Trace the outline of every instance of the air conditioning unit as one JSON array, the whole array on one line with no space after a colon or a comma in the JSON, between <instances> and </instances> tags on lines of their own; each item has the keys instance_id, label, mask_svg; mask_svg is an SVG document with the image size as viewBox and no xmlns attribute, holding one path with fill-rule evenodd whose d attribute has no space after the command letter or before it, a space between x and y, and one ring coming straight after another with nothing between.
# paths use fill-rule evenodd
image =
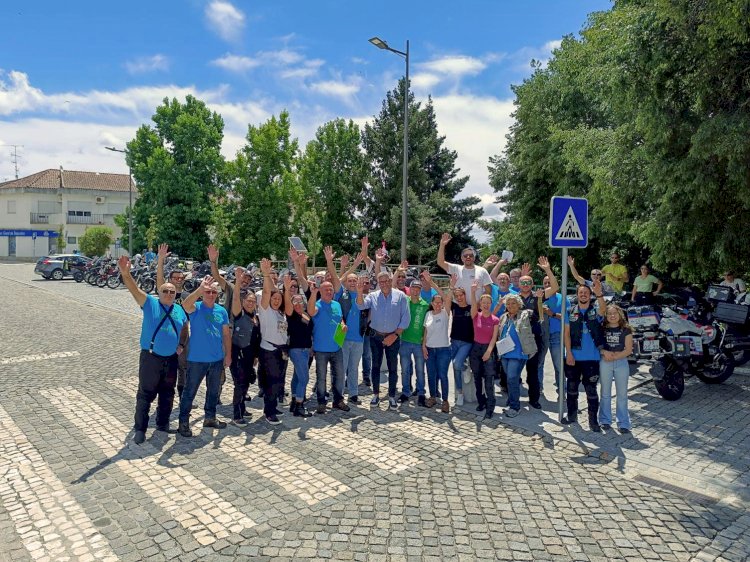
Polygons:
<instances>
[{"instance_id":1,"label":"air conditioning unit","mask_svg":"<svg viewBox=\"0 0 750 562\"><path fill-rule=\"evenodd\" d=\"M97 196L95 199L96 204L101 204L105 203L106 199L106 197L102 196Z\"/></svg>"}]
</instances>

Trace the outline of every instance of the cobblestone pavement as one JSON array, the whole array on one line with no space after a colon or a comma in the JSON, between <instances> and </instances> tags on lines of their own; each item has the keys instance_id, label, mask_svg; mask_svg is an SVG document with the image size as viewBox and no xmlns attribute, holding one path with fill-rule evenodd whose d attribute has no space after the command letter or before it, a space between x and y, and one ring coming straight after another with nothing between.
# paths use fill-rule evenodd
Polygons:
<instances>
[{"instance_id":1,"label":"cobblestone pavement","mask_svg":"<svg viewBox=\"0 0 750 562\"><path fill-rule=\"evenodd\" d=\"M682 400L670 404L660 399L649 383L631 390L633 437L562 429L550 419L555 404L545 403L550 412L525 411L511 424L500 418L481 424L471 410L444 414L407 404L396 413L364 406L302 420L285 415L281 426L270 427L262 420L260 400L248 402L252 423L219 431L201 428L203 392L199 394L192 420L196 438L187 439L150 430L141 447L130 441L136 378L139 319L128 310L128 293L67 283L13 282L24 266L0 266L0 290L8 297L1 325L5 345L0 355L0 560L224 560L269 559L444 560L747 560L750 555L750 519L746 494L748 437L747 375L734 375L726 384L712 387L690 380ZM219 417L230 418L230 406L219 406ZM92 304L100 297L108 308ZM232 394L229 382L223 396Z\"/></svg>"}]
</instances>

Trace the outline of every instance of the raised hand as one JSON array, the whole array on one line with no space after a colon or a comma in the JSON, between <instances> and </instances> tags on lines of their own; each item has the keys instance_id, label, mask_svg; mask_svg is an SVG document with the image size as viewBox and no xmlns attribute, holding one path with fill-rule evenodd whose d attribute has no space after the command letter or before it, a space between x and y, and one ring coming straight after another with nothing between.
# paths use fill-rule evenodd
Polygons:
<instances>
[{"instance_id":1,"label":"raised hand","mask_svg":"<svg viewBox=\"0 0 750 562\"><path fill-rule=\"evenodd\" d=\"M216 263L218 259L219 255L219 250L214 246L216 245L210 244L207 249L208 257L209 257L209 261Z\"/></svg>"},{"instance_id":2,"label":"raised hand","mask_svg":"<svg viewBox=\"0 0 750 562\"><path fill-rule=\"evenodd\" d=\"M306 265L307 261L307 254L304 252L299 252L297 258L297 263L302 266Z\"/></svg>"},{"instance_id":3,"label":"raised hand","mask_svg":"<svg viewBox=\"0 0 750 562\"><path fill-rule=\"evenodd\" d=\"M602 284L600 278L597 277L592 283L592 287L593 291L595 297L601 296L603 294L602 291Z\"/></svg>"},{"instance_id":4,"label":"raised hand","mask_svg":"<svg viewBox=\"0 0 750 562\"><path fill-rule=\"evenodd\" d=\"M567 262L569 266L575 266L575 262L574 257L569 255L567 258Z\"/></svg>"},{"instance_id":5,"label":"raised hand","mask_svg":"<svg viewBox=\"0 0 750 562\"><path fill-rule=\"evenodd\" d=\"M443 233L440 240L440 244L443 245L447 245L448 243L453 238L447 233Z\"/></svg>"},{"instance_id":6,"label":"raised hand","mask_svg":"<svg viewBox=\"0 0 750 562\"><path fill-rule=\"evenodd\" d=\"M366 278L363 276L357 276L357 286L356 284L358 294L361 294L365 286Z\"/></svg>"},{"instance_id":7,"label":"raised hand","mask_svg":"<svg viewBox=\"0 0 750 562\"><path fill-rule=\"evenodd\" d=\"M364 236L361 240L361 252L366 255L367 255L369 246L369 240L368 236Z\"/></svg>"},{"instance_id":8,"label":"raised hand","mask_svg":"<svg viewBox=\"0 0 750 562\"><path fill-rule=\"evenodd\" d=\"M335 253L332 248L331 246L325 246L324 251L324 256L327 262L332 261L335 257Z\"/></svg>"},{"instance_id":9,"label":"raised hand","mask_svg":"<svg viewBox=\"0 0 750 562\"><path fill-rule=\"evenodd\" d=\"M131 264L129 259L128 256L124 255L119 258L118 262L118 266L119 270L123 273L129 273L130 271Z\"/></svg>"},{"instance_id":10,"label":"raised hand","mask_svg":"<svg viewBox=\"0 0 750 562\"><path fill-rule=\"evenodd\" d=\"M542 289L538 289L534 294L537 298L542 299L544 298L544 290Z\"/></svg>"},{"instance_id":11,"label":"raised hand","mask_svg":"<svg viewBox=\"0 0 750 562\"><path fill-rule=\"evenodd\" d=\"M299 257L299 253L294 247L290 247L289 252L290 257L293 263L296 263Z\"/></svg>"},{"instance_id":12,"label":"raised hand","mask_svg":"<svg viewBox=\"0 0 750 562\"><path fill-rule=\"evenodd\" d=\"M158 258L162 259L166 258L169 254L169 248L168 244L164 243L163 243L158 246L158 255L157 253Z\"/></svg>"},{"instance_id":13,"label":"raised hand","mask_svg":"<svg viewBox=\"0 0 750 562\"><path fill-rule=\"evenodd\" d=\"M364 260L364 258L366 254L363 252L361 252L356 255L354 260L353 265L356 269Z\"/></svg>"},{"instance_id":14,"label":"raised hand","mask_svg":"<svg viewBox=\"0 0 750 562\"><path fill-rule=\"evenodd\" d=\"M495 255L497 254L491 254L487 259L485 263L491 266L493 266L499 262L500 260L499 256Z\"/></svg>"},{"instance_id":15,"label":"raised hand","mask_svg":"<svg viewBox=\"0 0 750 562\"><path fill-rule=\"evenodd\" d=\"M549 270L550 266L548 258L545 256L540 256L538 259L538 266L545 271L545 272Z\"/></svg>"},{"instance_id":16,"label":"raised hand","mask_svg":"<svg viewBox=\"0 0 750 562\"><path fill-rule=\"evenodd\" d=\"M431 275L428 270L424 270L421 275L424 281L427 285L431 285L432 281Z\"/></svg>"},{"instance_id":17,"label":"raised hand","mask_svg":"<svg viewBox=\"0 0 750 562\"><path fill-rule=\"evenodd\" d=\"M272 263L270 259L266 258L262 258L260 264L260 269L264 276L266 275L270 275L272 268Z\"/></svg>"},{"instance_id":18,"label":"raised hand","mask_svg":"<svg viewBox=\"0 0 750 562\"><path fill-rule=\"evenodd\" d=\"M387 253L384 249L380 248L376 251L376 259L378 259L381 261L385 259L387 254Z\"/></svg>"},{"instance_id":19,"label":"raised hand","mask_svg":"<svg viewBox=\"0 0 750 562\"><path fill-rule=\"evenodd\" d=\"M529 263L524 263L521 267L521 276L529 276L531 275L532 267Z\"/></svg>"},{"instance_id":20,"label":"raised hand","mask_svg":"<svg viewBox=\"0 0 750 562\"><path fill-rule=\"evenodd\" d=\"M471 288L473 293L477 293L475 292L479 289L480 285L478 280L474 280L472 283Z\"/></svg>"},{"instance_id":21,"label":"raised hand","mask_svg":"<svg viewBox=\"0 0 750 562\"><path fill-rule=\"evenodd\" d=\"M234 268L235 281L239 281L246 271L243 267L239 266L238 266Z\"/></svg>"},{"instance_id":22,"label":"raised hand","mask_svg":"<svg viewBox=\"0 0 750 562\"><path fill-rule=\"evenodd\" d=\"M346 271L348 268L350 257L348 254L345 254L341 256L340 261L342 271Z\"/></svg>"},{"instance_id":23,"label":"raised hand","mask_svg":"<svg viewBox=\"0 0 750 562\"><path fill-rule=\"evenodd\" d=\"M203 279L200 286L201 291L204 292L210 290L211 290L213 283L215 282L212 276L208 275L206 275Z\"/></svg>"},{"instance_id":24,"label":"raised hand","mask_svg":"<svg viewBox=\"0 0 750 562\"><path fill-rule=\"evenodd\" d=\"M455 289L456 286L458 281L458 275L456 274L452 274L450 280L450 287L451 289Z\"/></svg>"},{"instance_id":25,"label":"raised hand","mask_svg":"<svg viewBox=\"0 0 750 562\"><path fill-rule=\"evenodd\" d=\"M290 291L292 279L292 277L290 273L286 273L283 277L283 283L285 290L286 291Z\"/></svg>"}]
</instances>

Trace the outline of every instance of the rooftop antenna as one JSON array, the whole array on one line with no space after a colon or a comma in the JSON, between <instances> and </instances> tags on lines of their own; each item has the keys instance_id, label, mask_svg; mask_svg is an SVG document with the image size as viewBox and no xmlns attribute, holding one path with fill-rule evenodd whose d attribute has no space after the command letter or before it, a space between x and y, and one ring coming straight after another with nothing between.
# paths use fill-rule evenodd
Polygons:
<instances>
[{"instance_id":1,"label":"rooftop antenna","mask_svg":"<svg viewBox=\"0 0 750 562\"><path fill-rule=\"evenodd\" d=\"M19 179L19 171L17 149L22 147L23 149L24 145L4 144L0 146L5 146L10 147L13 149L10 153L11 159L12 164L14 165L15 177L16 180Z\"/></svg>"}]
</instances>

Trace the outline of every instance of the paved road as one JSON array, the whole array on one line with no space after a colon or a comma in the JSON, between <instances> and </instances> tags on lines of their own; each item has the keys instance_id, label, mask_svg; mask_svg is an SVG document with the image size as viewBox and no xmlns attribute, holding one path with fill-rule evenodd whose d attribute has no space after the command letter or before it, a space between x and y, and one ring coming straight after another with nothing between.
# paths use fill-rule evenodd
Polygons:
<instances>
[{"instance_id":1,"label":"paved road","mask_svg":"<svg viewBox=\"0 0 750 562\"><path fill-rule=\"evenodd\" d=\"M8 297L1 323L5 345L0 353L0 560L234 560L238 559L475 560L746 560L750 555L748 501L748 377L741 374L714 388L690 380L682 401L664 403L648 384L632 390L633 437L563 430L543 412L525 411L516 420L480 423L471 411L444 414L410 405L395 413L367 406L301 420L284 416L284 424L272 428L262 421L260 401L249 402L253 420L246 429L200 430L200 416L194 416L196 439L149 432L145 445L133 445L129 438L136 382L138 319L125 291L103 290L75 284L32 281L31 266L0 265L0 291ZM231 408L222 406L218 414L229 418Z\"/></svg>"}]
</instances>

